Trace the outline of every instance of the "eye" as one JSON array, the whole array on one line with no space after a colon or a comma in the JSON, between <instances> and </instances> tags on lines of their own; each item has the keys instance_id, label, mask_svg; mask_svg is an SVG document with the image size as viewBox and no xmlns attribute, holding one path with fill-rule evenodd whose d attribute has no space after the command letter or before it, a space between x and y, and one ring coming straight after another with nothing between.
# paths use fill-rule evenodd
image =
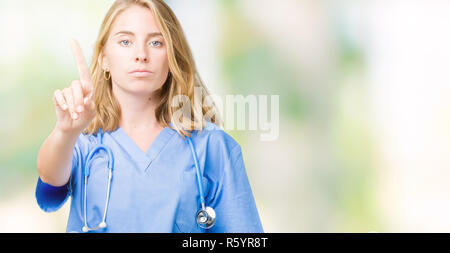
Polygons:
<instances>
[{"instance_id":1,"label":"eye","mask_svg":"<svg viewBox=\"0 0 450 253\"><path fill-rule=\"evenodd\" d=\"M162 46L162 42L158 41L152 41L151 44L151 46L155 47L159 47Z\"/></svg>"},{"instance_id":2,"label":"eye","mask_svg":"<svg viewBox=\"0 0 450 253\"><path fill-rule=\"evenodd\" d=\"M128 40L124 40L120 41L120 44L124 46L128 46L130 43L130 41Z\"/></svg>"}]
</instances>

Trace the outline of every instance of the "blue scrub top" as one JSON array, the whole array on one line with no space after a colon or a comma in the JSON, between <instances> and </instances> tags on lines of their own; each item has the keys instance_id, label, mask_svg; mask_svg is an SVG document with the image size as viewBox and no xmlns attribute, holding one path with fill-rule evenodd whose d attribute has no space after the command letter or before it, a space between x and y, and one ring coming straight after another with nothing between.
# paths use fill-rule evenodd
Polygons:
<instances>
[{"instance_id":1,"label":"blue scrub top","mask_svg":"<svg viewBox=\"0 0 450 253\"><path fill-rule=\"evenodd\" d=\"M245 168L240 146L234 139L214 124L208 122L204 131L194 131L191 136L196 149L202 176L202 182L206 205L214 208L216 212L216 224L210 229L201 229L196 222L196 213L201 207L196 178L196 170L189 145L177 132L169 127L165 127L156 138L147 151L143 152L121 127L112 132L106 132L103 136L103 143L110 148L114 156L114 165L110 193L110 199L106 217L107 227L90 232L153 232L168 233L172 232L191 233L213 232L220 233L264 233ZM96 136L81 133L77 140L73 153L71 177L66 186L55 187L38 180L36 188L36 200L41 209L47 212L57 211L71 195L71 206L66 232L81 232L84 225L83 199L84 195L84 166L88 154L97 144ZM108 154L100 149L92 159L87 188L87 219L89 227L95 227L100 223L103 217L108 181Z\"/></svg>"}]
</instances>

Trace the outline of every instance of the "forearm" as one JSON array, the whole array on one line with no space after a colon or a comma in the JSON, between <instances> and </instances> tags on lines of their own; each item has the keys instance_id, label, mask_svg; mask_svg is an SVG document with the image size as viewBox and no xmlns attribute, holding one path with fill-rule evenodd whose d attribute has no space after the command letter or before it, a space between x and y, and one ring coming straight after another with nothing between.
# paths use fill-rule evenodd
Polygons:
<instances>
[{"instance_id":1,"label":"forearm","mask_svg":"<svg viewBox=\"0 0 450 253\"><path fill-rule=\"evenodd\" d=\"M40 177L42 181L53 186L63 186L69 181L72 164L73 148L80 133L76 132L64 132L55 127L51 133L43 143L39 151L37 161L37 166Z\"/></svg>"}]
</instances>

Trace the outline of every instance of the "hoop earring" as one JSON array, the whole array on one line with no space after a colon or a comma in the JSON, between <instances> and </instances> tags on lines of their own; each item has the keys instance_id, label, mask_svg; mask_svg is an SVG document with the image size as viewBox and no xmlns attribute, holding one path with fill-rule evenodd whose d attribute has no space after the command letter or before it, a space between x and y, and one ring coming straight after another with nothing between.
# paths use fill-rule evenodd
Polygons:
<instances>
[{"instance_id":1,"label":"hoop earring","mask_svg":"<svg viewBox=\"0 0 450 253\"><path fill-rule=\"evenodd\" d=\"M104 76L105 80L108 80L106 81L110 80L111 76L111 73L106 71L104 71Z\"/></svg>"}]
</instances>

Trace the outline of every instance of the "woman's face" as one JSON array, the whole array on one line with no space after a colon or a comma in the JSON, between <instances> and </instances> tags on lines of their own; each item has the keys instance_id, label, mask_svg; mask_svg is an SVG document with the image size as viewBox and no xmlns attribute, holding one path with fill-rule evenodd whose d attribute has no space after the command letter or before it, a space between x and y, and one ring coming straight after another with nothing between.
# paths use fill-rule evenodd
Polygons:
<instances>
[{"instance_id":1,"label":"woman's face","mask_svg":"<svg viewBox=\"0 0 450 253\"><path fill-rule=\"evenodd\" d=\"M111 74L111 79L114 86L124 92L139 95L149 96L154 92L162 87L167 78L169 72L167 55L165 42L151 10L142 6L133 5L122 12L116 19L111 28L109 37L104 49L104 55L102 59L102 66L103 70L108 70Z\"/></svg>"}]
</instances>

